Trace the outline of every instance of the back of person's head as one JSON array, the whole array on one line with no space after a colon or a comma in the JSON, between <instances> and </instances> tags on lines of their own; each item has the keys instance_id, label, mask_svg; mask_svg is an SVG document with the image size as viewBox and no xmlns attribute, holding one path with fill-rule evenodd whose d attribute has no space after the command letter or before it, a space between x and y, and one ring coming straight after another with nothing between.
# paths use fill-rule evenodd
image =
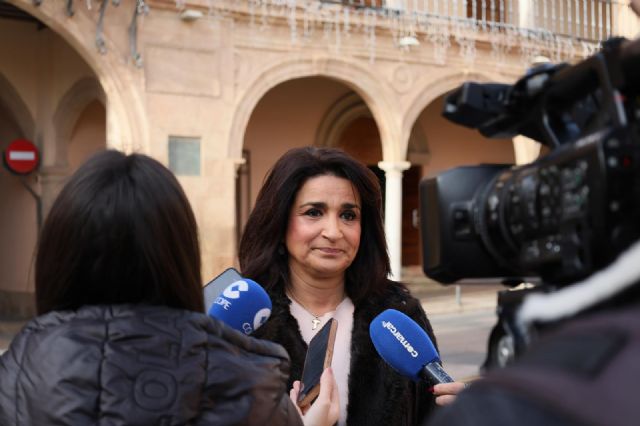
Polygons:
<instances>
[{"instance_id":1,"label":"back of person's head","mask_svg":"<svg viewBox=\"0 0 640 426\"><path fill-rule=\"evenodd\" d=\"M35 267L36 300L38 313L42 314L53 310L76 309L84 305L138 303L161 305L198 311L203 311L199 246L196 221L188 201L179 183L170 171L156 160L141 154L126 155L116 151L104 151L92 157L75 172L56 199L47 217L40 236Z\"/></svg>"},{"instance_id":2,"label":"back of person's head","mask_svg":"<svg viewBox=\"0 0 640 426\"><path fill-rule=\"evenodd\" d=\"M349 296L356 302L372 292L380 289L389 273L390 269L381 210L382 197L379 183L374 173L361 163L339 149L331 148L304 147L288 150L272 167L257 197L255 205L246 224L239 248L239 261L243 274L255 279L267 288L279 281L288 282L288 266L286 254L282 255L278 249L284 240L291 208L298 192L307 180L316 176L331 175L349 180L359 195L362 204L361 239L358 253L353 262L346 272Z\"/></svg>"}]
</instances>

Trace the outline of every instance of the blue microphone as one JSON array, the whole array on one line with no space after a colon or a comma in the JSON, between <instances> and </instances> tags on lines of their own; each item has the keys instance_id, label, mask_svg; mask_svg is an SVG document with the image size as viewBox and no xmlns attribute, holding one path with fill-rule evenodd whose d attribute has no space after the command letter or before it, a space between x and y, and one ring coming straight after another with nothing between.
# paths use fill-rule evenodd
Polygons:
<instances>
[{"instance_id":1,"label":"blue microphone","mask_svg":"<svg viewBox=\"0 0 640 426\"><path fill-rule=\"evenodd\" d=\"M267 321L271 313L272 303L266 291L258 284L255 281L245 278L234 282L224 289L221 294L217 297L208 311L209 316L223 322L230 327L243 333L249 335Z\"/></svg>"},{"instance_id":2,"label":"blue microphone","mask_svg":"<svg viewBox=\"0 0 640 426\"><path fill-rule=\"evenodd\" d=\"M374 318L370 324L370 336L375 347L380 356L393 368L399 373L416 381L423 380L432 385L453 382L452 378L442 368L439 356L431 340L425 331L414 321L402 312L391 309L387 309Z\"/></svg>"}]
</instances>

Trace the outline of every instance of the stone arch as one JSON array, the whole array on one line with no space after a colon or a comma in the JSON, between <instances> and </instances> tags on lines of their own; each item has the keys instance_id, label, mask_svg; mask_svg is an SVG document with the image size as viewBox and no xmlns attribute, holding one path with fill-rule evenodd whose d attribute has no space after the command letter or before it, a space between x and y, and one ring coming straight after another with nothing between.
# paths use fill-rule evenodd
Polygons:
<instances>
[{"instance_id":1,"label":"stone arch","mask_svg":"<svg viewBox=\"0 0 640 426\"><path fill-rule=\"evenodd\" d=\"M339 139L342 133L348 125L352 123L355 119L363 117L372 117L371 112L360 96L354 93L350 93L341 98L331 106L329 110L322 119L317 132L315 145L320 146L324 146L333 147L338 145Z\"/></svg>"},{"instance_id":2,"label":"stone arch","mask_svg":"<svg viewBox=\"0 0 640 426\"><path fill-rule=\"evenodd\" d=\"M2 103L12 115L24 136L31 140L34 138L34 120L27 106L24 102L19 94L11 83L0 72L0 103Z\"/></svg>"},{"instance_id":3,"label":"stone arch","mask_svg":"<svg viewBox=\"0 0 640 426\"><path fill-rule=\"evenodd\" d=\"M74 127L81 114L84 110L92 101L97 100L106 106L106 96L98 81L90 77L86 77L77 81L65 94L60 100L56 109L53 115L53 121L55 132L55 150L57 163L61 165L66 165L67 151L67 141L69 141Z\"/></svg>"},{"instance_id":4,"label":"stone arch","mask_svg":"<svg viewBox=\"0 0 640 426\"><path fill-rule=\"evenodd\" d=\"M397 150L394 145L398 139L399 129L396 122L390 119L398 108L392 108L393 102L386 89L372 72L358 62L345 59L324 58L320 59L309 56L304 58L298 58L272 64L260 73L256 74L236 108L236 113L231 124L228 153L231 158L241 158L241 152L243 144L245 131L252 113L258 103L266 94L270 90L280 84L293 79L308 77L325 77L337 80L354 90L362 99L371 112L379 129L384 158L396 159Z\"/></svg>"},{"instance_id":5,"label":"stone arch","mask_svg":"<svg viewBox=\"0 0 640 426\"><path fill-rule=\"evenodd\" d=\"M105 104L107 115L107 146L125 151L140 150L150 152L148 129L143 98L136 83L143 71L120 59L129 52L120 52L114 42L104 33L107 54L102 56L95 46L95 39L91 36L95 31L95 22L82 8L78 8L72 18L66 16L64 6L57 2L52 1L38 2L37 7L32 0L4 0L37 18L67 42L89 66L96 75L105 95Z\"/></svg>"},{"instance_id":6,"label":"stone arch","mask_svg":"<svg viewBox=\"0 0 640 426\"><path fill-rule=\"evenodd\" d=\"M428 85L416 95L403 116L402 135L405 135L402 140L407 142L413 126L422 111L432 102L440 96L449 91L454 89L466 81L476 81L480 82L499 81L503 81L505 77L476 72L471 73L465 72L446 75L435 80ZM404 147L405 154L408 147Z\"/></svg>"}]
</instances>

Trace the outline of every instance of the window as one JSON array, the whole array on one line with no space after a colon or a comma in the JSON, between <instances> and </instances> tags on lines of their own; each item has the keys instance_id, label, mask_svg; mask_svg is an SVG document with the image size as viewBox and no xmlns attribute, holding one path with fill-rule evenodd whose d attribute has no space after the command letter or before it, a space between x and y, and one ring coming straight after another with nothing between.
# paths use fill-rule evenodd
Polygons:
<instances>
[{"instance_id":1,"label":"window","mask_svg":"<svg viewBox=\"0 0 640 426\"><path fill-rule=\"evenodd\" d=\"M489 22L506 22L507 4L507 0L467 0L467 17L475 20Z\"/></svg>"}]
</instances>

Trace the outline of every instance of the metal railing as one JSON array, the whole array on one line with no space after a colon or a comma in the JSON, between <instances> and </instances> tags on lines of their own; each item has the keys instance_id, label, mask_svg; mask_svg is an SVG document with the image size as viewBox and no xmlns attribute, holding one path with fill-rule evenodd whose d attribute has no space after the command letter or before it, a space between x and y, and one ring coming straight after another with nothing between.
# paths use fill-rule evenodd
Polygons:
<instances>
[{"instance_id":1,"label":"metal railing","mask_svg":"<svg viewBox=\"0 0 640 426\"><path fill-rule=\"evenodd\" d=\"M570 58L577 54L588 55L599 46L600 42L612 36L636 37L640 31L640 20L630 11L627 0L300 0L174 0L176 11L194 8L212 20L248 17L249 26L263 29L275 22L285 22L290 28L291 45L309 42L320 33L333 50L339 51L344 40L357 31L364 35L365 45L371 61L375 58L377 33L390 32L395 46L406 48L417 45L420 40L432 43L434 60L442 64L453 42L457 43L461 55L469 62L475 59L476 41L482 39L490 43L492 52L498 61L517 46L525 62L540 53L548 54L555 59ZM137 47L138 17L148 13L149 7L166 9L174 2L166 0L128 0L127 4L133 7L133 15L129 29L130 52L136 66L143 66ZM101 53L106 53L103 32L103 21L107 6L117 7L122 0L84 0L87 10L99 5L95 38L96 46ZM75 4L73 0L59 1L70 17L74 14ZM38 7L44 0L32 0Z\"/></svg>"},{"instance_id":2,"label":"metal railing","mask_svg":"<svg viewBox=\"0 0 640 426\"><path fill-rule=\"evenodd\" d=\"M519 28L523 30L542 31L585 41L598 42L610 37L619 35L631 37L637 35L639 28L638 20L629 9L627 1L613 0L346 0L342 1L325 0L321 3L333 3L356 9L366 8L374 10L383 15L394 13L430 18L444 18L463 21L482 29L492 29Z\"/></svg>"}]
</instances>

